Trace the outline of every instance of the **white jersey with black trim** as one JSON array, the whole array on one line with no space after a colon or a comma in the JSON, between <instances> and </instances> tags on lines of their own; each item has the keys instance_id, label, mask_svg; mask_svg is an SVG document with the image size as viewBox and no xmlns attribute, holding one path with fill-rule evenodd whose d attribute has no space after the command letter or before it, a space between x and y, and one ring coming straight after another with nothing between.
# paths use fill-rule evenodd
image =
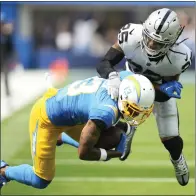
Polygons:
<instances>
[{"instance_id":1,"label":"white jersey with black trim","mask_svg":"<svg viewBox=\"0 0 196 196\"><path fill-rule=\"evenodd\" d=\"M143 26L140 24L134 24L130 23L122 27L118 35L118 42L125 55L126 61L127 59L126 66L127 68L136 73L139 73L147 77L152 81L157 82L161 82L164 78L180 74L186 70L190 66L192 57L191 50L183 43L178 45L174 45L161 60L157 61L153 61L149 59L147 55L143 50L141 44L142 36L142 32Z\"/></svg>"}]
</instances>

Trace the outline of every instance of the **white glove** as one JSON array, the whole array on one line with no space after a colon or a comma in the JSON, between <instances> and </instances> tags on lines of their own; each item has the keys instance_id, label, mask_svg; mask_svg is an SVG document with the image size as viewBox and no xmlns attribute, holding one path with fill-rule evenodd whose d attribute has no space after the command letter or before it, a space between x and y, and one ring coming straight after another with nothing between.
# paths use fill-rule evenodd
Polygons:
<instances>
[{"instance_id":1,"label":"white glove","mask_svg":"<svg viewBox=\"0 0 196 196\"><path fill-rule=\"evenodd\" d=\"M119 88L121 81L120 82L120 77L118 73L119 72L111 72L109 75L107 86L108 94L112 96L110 97L115 100L119 99L118 98L119 92Z\"/></svg>"}]
</instances>

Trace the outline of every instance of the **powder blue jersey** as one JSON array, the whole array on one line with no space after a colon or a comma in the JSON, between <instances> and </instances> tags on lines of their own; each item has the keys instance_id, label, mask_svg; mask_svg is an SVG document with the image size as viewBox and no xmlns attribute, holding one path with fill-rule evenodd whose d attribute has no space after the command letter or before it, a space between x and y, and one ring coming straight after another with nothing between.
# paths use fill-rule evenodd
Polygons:
<instances>
[{"instance_id":1,"label":"powder blue jersey","mask_svg":"<svg viewBox=\"0 0 196 196\"><path fill-rule=\"evenodd\" d=\"M89 119L95 119L102 120L107 126L107 128L110 127L117 122L120 117L120 112L118 109L118 105L117 101L112 100L110 96L107 92L106 85L107 87L107 80L96 76L88 79L76 81L68 85L63 88L59 89L57 94L46 101L47 114L50 120L54 125L59 126L73 126L81 124L85 124ZM120 73L121 79L129 75L134 74L131 72L123 71Z\"/></svg>"}]
</instances>

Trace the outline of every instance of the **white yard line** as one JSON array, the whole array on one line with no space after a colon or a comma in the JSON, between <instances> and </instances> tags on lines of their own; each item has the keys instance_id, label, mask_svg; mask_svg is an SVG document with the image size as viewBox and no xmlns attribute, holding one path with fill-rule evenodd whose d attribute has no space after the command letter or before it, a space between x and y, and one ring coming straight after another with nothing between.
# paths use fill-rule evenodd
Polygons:
<instances>
[{"instance_id":1,"label":"white yard line","mask_svg":"<svg viewBox=\"0 0 196 196\"><path fill-rule=\"evenodd\" d=\"M108 167L117 166L130 166L138 167L136 166L150 167L172 167L170 160L144 160L146 161L140 160L132 160L130 159L126 161L122 162L118 160L111 160L107 162L88 162L77 159L55 159L56 165L93 165L110 166ZM13 161L12 159L12 164L24 164L22 163L32 164L32 160L30 159L14 159ZM192 160L187 160L187 163L189 167L193 167L195 166L195 162Z\"/></svg>"},{"instance_id":2,"label":"white yard line","mask_svg":"<svg viewBox=\"0 0 196 196\"><path fill-rule=\"evenodd\" d=\"M107 183L116 182L120 183L127 182L132 182L141 183L139 182L146 183L177 183L177 180L174 178L145 178L147 177L142 178L126 177L128 178L120 177L56 177L55 176L54 181L61 182L109 182ZM189 178L189 183L194 183L196 179L192 178L190 180Z\"/></svg>"}]
</instances>

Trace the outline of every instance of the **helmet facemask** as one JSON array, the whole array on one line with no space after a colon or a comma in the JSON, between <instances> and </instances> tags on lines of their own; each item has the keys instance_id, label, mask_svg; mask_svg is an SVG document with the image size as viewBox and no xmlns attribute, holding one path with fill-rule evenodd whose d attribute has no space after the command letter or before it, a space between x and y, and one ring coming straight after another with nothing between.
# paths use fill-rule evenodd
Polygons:
<instances>
[{"instance_id":1,"label":"helmet facemask","mask_svg":"<svg viewBox=\"0 0 196 196\"><path fill-rule=\"evenodd\" d=\"M143 30L142 35L143 39L142 37L142 45L144 50L151 58L155 57L155 58L163 56L167 53L169 49L174 43L174 40L173 42L165 41L161 41L152 37L146 30Z\"/></svg>"},{"instance_id":2,"label":"helmet facemask","mask_svg":"<svg viewBox=\"0 0 196 196\"><path fill-rule=\"evenodd\" d=\"M149 108L144 109L140 108L139 107L137 104L128 102L127 100L122 100L122 95L120 99L119 97L120 102L119 105L120 105L119 109L123 116L124 120L128 122L131 126L137 126L143 123L150 115L153 109L154 105L154 104Z\"/></svg>"}]
</instances>

